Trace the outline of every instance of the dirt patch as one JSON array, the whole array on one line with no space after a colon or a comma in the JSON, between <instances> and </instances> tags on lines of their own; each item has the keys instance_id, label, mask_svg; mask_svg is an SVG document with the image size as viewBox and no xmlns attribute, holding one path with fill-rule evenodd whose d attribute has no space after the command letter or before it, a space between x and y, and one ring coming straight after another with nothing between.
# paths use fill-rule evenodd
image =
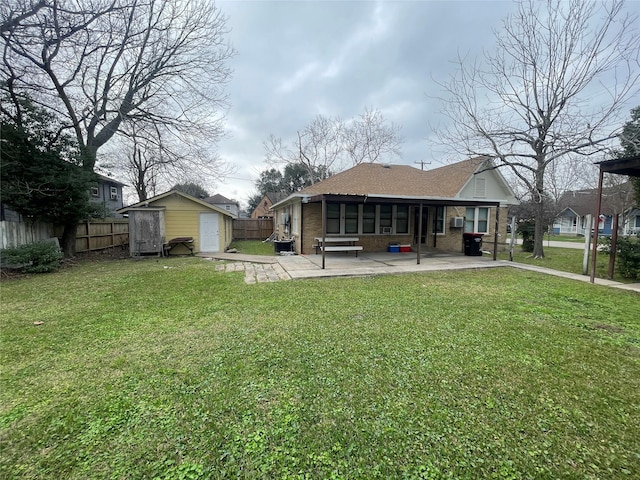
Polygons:
<instances>
[{"instance_id":1,"label":"dirt patch","mask_svg":"<svg viewBox=\"0 0 640 480\"><path fill-rule=\"evenodd\" d=\"M623 328L618 326L606 324L595 324L593 328L600 329L613 333L624 333L625 331Z\"/></svg>"}]
</instances>

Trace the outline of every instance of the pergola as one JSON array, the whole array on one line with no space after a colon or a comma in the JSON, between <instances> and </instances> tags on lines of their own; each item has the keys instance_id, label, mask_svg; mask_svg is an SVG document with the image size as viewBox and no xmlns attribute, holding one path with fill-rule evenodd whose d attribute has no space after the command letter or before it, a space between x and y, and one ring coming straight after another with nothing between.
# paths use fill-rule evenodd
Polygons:
<instances>
[{"instance_id":1,"label":"pergola","mask_svg":"<svg viewBox=\"0 0 640 480\"><path fill-rule=\"evenodd\" d=\"M599 166L599 179L597 197L595 219L599 219L601 212L603 181L604 173L610 173L635 177L640 177L640 155L610 160L597 163ZM597 251L598 239L598 227L594 228L594 234L592 250L592 265L590 277L591 284L595 282L595 275ZM617 235L617 220L614 226L612 240L612 249L615 249L615 242Z\"/></svg>"},{"instance_id":2,"label":"pergola","mask_svg":"<svg viewBox=\"0 0 640 480\"><path fill-rule=\"evenodd\" d=\"M500 219L499 214L499 209L501 202L497 200L475 201L433 197L418 197L386 195L350 195L328 194L320 194L311 197L304 202L309 203L321 203L322 207L322 241L324 242L327 234L326 231L327 202L342 202L363 203L374 200L379 201L389 201L395 204L408 204L418 208L418 231L422 230L422 214L424 206L477 206L496 207L494 234L494 242L493 261L497 260L498 231ZM421 241L417 243L416 261L417 265L421 263ZM325 252L323 249L322 254L322 269L325 269Z\"/></svg>"}]
</instances>

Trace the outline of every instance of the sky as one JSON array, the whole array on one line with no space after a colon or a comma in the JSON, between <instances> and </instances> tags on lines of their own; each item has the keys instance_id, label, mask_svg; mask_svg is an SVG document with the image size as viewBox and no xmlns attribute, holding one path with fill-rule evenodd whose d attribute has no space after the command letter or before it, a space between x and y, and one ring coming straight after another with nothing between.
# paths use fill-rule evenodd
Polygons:
<instances>
[{"instance_id":1,"label":"sky","mask_svg":"<svg viewBox=\"0 0 640 480\"><path fill-rule=\"evenodd\" d=\"M504 17L515 8L511 1L462 0L334 1L218 0L217 5L228 18L228 39L238 53L229 61L234 74L227 88L230 104L226 125L228 136L219 143L219 156L236 167L236 172L210 190L241 202L245 207L250 196L256 193L255 182L267 166L263 142L272 134L288 143L318 114L347 120L358 116L368 108L380 110L388 121L400 126L404 140L401 157L389 157L385 161L430 169L464 158L450 158L435 142L434 128L446 121L437 97L444 94L437 82L445 82L455 70L455 60L461 55L472 60L494 45L494 29L500 29Z\"/></svg>"},{"instance_id":2,"label":"sky","mask_svg":"<svg viewBox=\"0 0 640 480\"><path fill-rule=\"evenodd\" d=\"M237 169L226 181L215 185L215 192L246 204L249 197L256 193L255 182L268 166L265 162L264 141L272 134L287 143L318 114L347 120L359 116L368 108L380 110L387 121L400 126L404 140L401 157L390 157L384 160L418 167L433 168L447 163L434 146L432 127L445 120L439 113L440 105L433 97L442 94L436 81L445 81L453 70L458 54L477 56L494 42L492 28L499 28L503 17L514 5L509 1L434 1L281 1L232 0L217 2L218 7L228 18L229 40L237 52L230 62L234 74L226 89L230 103L226 124L228 136L219 143L219 155Z\"/></svg>"}]
</instances>

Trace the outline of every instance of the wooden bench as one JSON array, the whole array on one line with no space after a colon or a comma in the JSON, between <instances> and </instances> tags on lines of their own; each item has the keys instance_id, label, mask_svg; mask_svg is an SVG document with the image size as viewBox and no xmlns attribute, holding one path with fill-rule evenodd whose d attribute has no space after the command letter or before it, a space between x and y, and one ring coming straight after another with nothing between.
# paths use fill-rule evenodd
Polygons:
<instances>
[{"instance_id":1,"label":"wooden bench","mask_svg":"<svg viewBox=\"0 0 640 480\"><path fill-rule=\"evenodd\" d=\"M358 251L363 251L363 246L351 245L332 245L330 246L323 246L325 247L319 246L320 249L326 252L335 252L342 251L347 252L354 251L357 258Z\"/></svg>"}]
</instances>

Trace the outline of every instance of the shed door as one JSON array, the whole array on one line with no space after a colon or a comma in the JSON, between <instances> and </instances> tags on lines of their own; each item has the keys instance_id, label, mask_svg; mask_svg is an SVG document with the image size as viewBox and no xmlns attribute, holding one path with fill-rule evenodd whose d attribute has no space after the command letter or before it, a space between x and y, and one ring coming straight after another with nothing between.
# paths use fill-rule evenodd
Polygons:
<instances>
[{"instance_id":1,"label":"shed door","mask_svg":"<svg viewBox=\"0 0 640 480\"><path fill-rule=\"evenodd\" d=\"M200 213L199 231L200 239L200 251L205 252L219 252L219 219L217 213Z\"/></svg>"}]
</instances>

